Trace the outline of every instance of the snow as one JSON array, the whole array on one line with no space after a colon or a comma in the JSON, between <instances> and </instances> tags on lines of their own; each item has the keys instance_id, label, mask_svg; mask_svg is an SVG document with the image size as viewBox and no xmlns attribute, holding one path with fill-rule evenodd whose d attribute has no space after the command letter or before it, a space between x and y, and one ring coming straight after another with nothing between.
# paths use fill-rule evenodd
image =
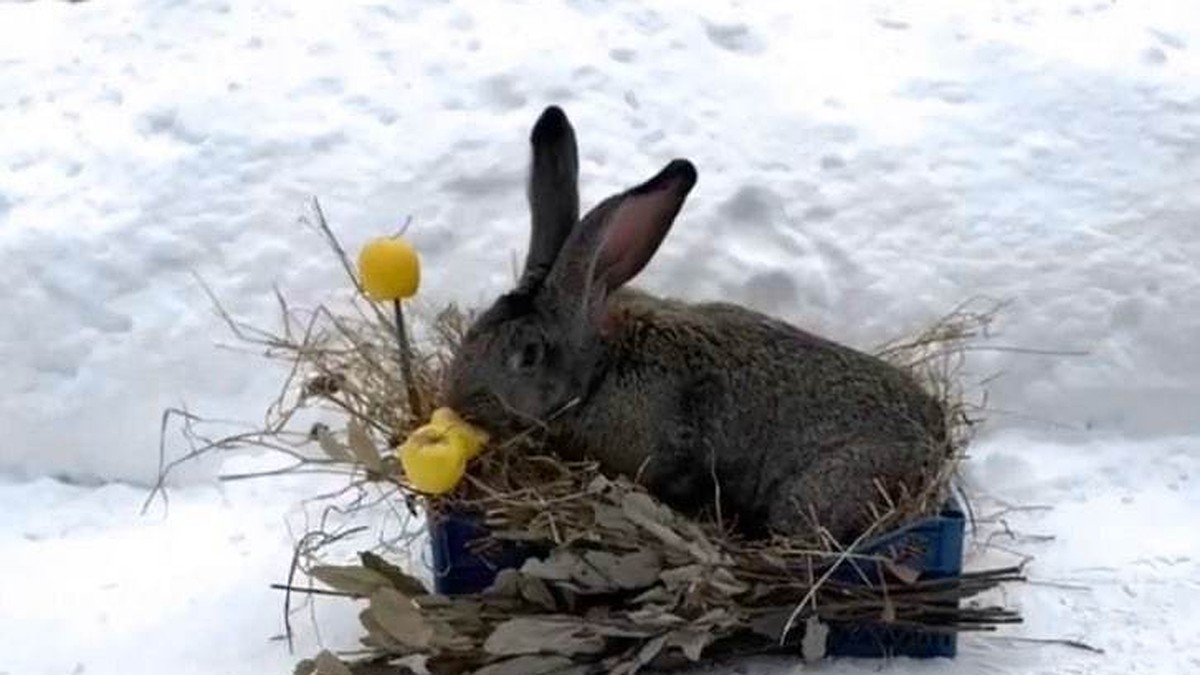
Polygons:
<instances>
[{"instance_id":1,"label":"snow","mask_svg":"<svg viewBox=\"0 0 1200 675\"><path fill-rule=\"evenodd\" d=\"M527 127L546 103L563 104L579 132L586 202L639 180L676 155L696 161L701 182L643 283L667 294L739 300L862 347L911 331L974 295L1009 300L996 343L1021 349L972 353L972 375L988 377L992 418L970 461L971 485L983 504L1045 505L1006 517L1016 538L1004 546L1035 557L1030 572L1044 583L1012 591L1028 620L1013 635L1084 639L1107 654L969 636L956 663L893 662L895 672L1193 672L1200 668L1200 637L1188 610L1200 601L1200 414L1200 264L1200 190L1200 9L1179 1L843 2L836 7L704 0L609 4L585 0L532 3L315 3L130 0L118 3L0 3L0 378L10 389L0 401L0 555L9 573L0 577L0 673L277 672L290 668L276 592L293 545L284 520L323 485L296 479L212 486L210 465L173 491L170 511L138 512L156 466L159 415L178 404L212 417L252 419L274 393L279 375L254 356L216 348L228 337L191 273L196 272L239 317L273 322L272 286L310 307L342 292L341 271L299 219L315 195L349 248L412 217L411 235L425 257L424 300L483 302L507 283L527 236L522 185ZM354 612L324 603L320 637L336 647L354 641ZM878 665L841 661L821 667L831 672L872 672ZM301 655L317 644L310 623L297 619Z\"/></svg>"}]
</instances>

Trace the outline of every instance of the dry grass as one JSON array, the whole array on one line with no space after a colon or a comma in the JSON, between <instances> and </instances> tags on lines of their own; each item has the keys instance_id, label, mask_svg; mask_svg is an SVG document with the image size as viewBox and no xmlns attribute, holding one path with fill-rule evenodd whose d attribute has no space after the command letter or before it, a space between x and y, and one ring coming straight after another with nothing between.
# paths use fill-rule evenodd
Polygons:
<instances>
[{"instance_id":1,"label":"dry grass","mask_svg":"<svg viewBox=\"0 0 1200 675\"><path fill-rule=\"evenodd\" d=\"M381 557L362 557L361 564L332 568L322 564L325 547L357 532L328 533L323 523L303 535L286 585L288 604L296 590L350 595L370 601L363 614L364 648L351 665L356 672L407 672L417 658L434 672L531 672L531 668L585 664L613 673L666 664L683 653L689 658L801 648L798 625L873 622L937 632L991 629L1020 619L1006 608L963 606L960 601L1021 576L1019 568L996 569L943 580L916 580L900 553L863 555L856 546L864 539L939 510L946 501L984 403L966 401L962 371L966 346L985 337L998 305L977 311L964 304L916 335L880 346L875 353L914 374L945 404L950 439L944 458L911 493L880 497L875 525L857 542L787 540L743 541L716 522L690 522L658 504L639 486L623 478L605 478L594 463L562 461L530 434L498 440L471 465L467 478L452 495L434 500L418 494L407 484L389 450L419 424L440 398L439 379L471 318L456 306L423 313L425 333L413 342L418 408L412 408L397 356L394 318L355 293L341 312L322 307L301 312L277 294L281 328L272 332L244 323L218 309L239 343L286 367L281 394L267 405L261 426L246 432L211 439L197 432L198 417L179 410L164 416L164 437L171 417L179 416L190 448L181 459L163 463L158 495L172 467L207 453L248 447L267 448L292 460L282 468L227 479L311 471L345 474L350 489L379 486L377 502L361 498L339 508L350 512L385 500L437 518L452 510L481 513L493 535L484 545L498 546L507 540L535 541L552 551L548 563L502 574L491 594L440 599ZM355 290L360 287L346 255L314 203L313 224L342 263ZM296 421L314 411L344 419L344 430L321 425L296 430ZM333 590L320 591L294 583L301 568ZM327 653L322 671L349 667ZM541 635L549 641L530 652L527 643Z\"/></svg>"}]
</instances>

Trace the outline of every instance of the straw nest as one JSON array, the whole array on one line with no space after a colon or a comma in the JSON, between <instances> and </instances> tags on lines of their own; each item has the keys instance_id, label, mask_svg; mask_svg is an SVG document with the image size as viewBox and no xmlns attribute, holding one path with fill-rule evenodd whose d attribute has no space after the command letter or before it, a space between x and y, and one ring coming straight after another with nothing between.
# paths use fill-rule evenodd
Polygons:
<instances>
[{"instance_id":1,"label":"straw nest","mask_svg":"<svg viewBox=\"0 0 1200 675\"><path fill-rule=\"evenodd\" d=\"M787 652L809 659L822 657L825 631L841 626L881 626L933 633L984 631L1021 620L1012 610L971 601L985 591L1022 578L1020 568L989 569L941 579L924 579L911 564L919 550L859 551L862 541L939 510L947 499L981 407L965 402L960 372L965 349L985 335L996 308L977 311L962 306L918 334L883 345L875 353L917 375L944 403L952 435L945 462L908 494L875 503L876 524L855 542L740 539L717 522L695 522L670 511L627 477L605 477L596 464L563 462L534 433L493 441L452 494L434 499L408 487L391 450L438 405L440 376L472 316L453 306L419 312L411 349L416 401L400 374L394 317L355 293L340 313L323 306L301 313L278 295L283 327L273 332L245 324L222 312L238 339L287 366L280 397L269 405L261 428L213 439L195 431L196 416L183 413L191 450L162 471L207 452L249 446L270 448L291 461L265 474L316 471L344 473L351 488L373 485L393 509L433 523L450 510L481 513L491 534L477 543L483 550L517 541L536 547L542 556L502 572L484 594L447 597L437 595L400 563L406 548L428 544L408 536L377 542L350 561L333 559L331 544L359 531L331 535L317 526L301 538L287 582L277 585L286 592L286 615L298 595L345 596L363 604L361 649L335 655L327 650L298 664L296 673L575 673L659 670L736 655ZM325 236L357 290L355 271L315 205L314 226ZM296 429L297 421L315 410L340 421ZM362 496L338 507L340 513L370 506Z\"/></svg>"}]
</instances>

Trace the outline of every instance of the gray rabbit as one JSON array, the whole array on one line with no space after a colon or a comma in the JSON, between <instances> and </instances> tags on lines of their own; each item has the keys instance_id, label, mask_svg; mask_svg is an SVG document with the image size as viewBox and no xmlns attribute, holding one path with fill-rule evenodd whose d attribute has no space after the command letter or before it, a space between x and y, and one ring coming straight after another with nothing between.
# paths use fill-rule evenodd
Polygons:
<instances>
[{"instance_id":1,"label":"gray rabbit","mask_svg":"<svg viewBox=\"0 0 1200 675\"><path fill-rule=\"evenodd\" d=\"M894 497L903 486L915 490L926 470L944 456L946 425L943 408L907 374L882 361L743 307L719 302L692 304L652 296L624 287L646 265L663 240L698 178L693 164L677 158L646 182L603 200L580 220L577 147L573 129L562 109L551 105L540 116L529 135L532 154L527 194L532 214L531 236L523 273L515 288L498 298L469 329L447 375L447 403L468 419L499 434L542 425L554 450L565 457L597 459L606 472L636 478L666 503L689 515L719 512L745 536L784 535L814 537L820 527L845 544L872 523L867 503L880 504L881 487Z\"/></svg>"}]
</instances>

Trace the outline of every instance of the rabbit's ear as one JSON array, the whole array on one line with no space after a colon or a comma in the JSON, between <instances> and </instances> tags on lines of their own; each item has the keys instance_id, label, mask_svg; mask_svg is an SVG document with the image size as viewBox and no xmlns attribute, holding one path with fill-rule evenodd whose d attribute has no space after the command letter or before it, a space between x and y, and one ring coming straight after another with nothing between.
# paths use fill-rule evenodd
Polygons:
<instances>
[{"instance_id":1,"label":"rabbit's ear","mask_svg":"<svg viewBox=\"0 0 1200 675\"><path fill-rule=\"evenodd\" d=\"M695 167L688 160L678 159L669 163L656 175L642 184L606 199L591 210L573 231L546 282L566 303L582 302L587 314L595 319L607 294L626 283L642 270L661 244L697 179Z\"/></svg>"},{"instance_id":2,"label":"rabbit's ear","mask_svg":"<svg viewBox=\"0 0 1200 675\"><path fill-rule=\"evenodd\" d=\"M558 106L549 106L543 112L533 127L530 136L531 162L527 188L527 197L531 213L531 231L528 250L519 287L532 288L540 284L551 268L567 237L579 218L578 167L577 146L574 131L564 112Z\"/></svg>"},{"instance_id":3,"label":"rabbit's ear","mask_svg":"<svg viewBox=\"0 0 1200 675\"><path fill-rule=\"evenodd\" d=\"M611 291L625 284L644 268L665 238L689 193L697 181L697 174L693 165L687 160L678 159L671 162L652 178L620 195L610 207L608 213L589 213L585 221L587 227L597 227L602 233L602 242L596 252L596 263L592 276L595 281L602 283Z\"/></svg>"}]
</instances>

